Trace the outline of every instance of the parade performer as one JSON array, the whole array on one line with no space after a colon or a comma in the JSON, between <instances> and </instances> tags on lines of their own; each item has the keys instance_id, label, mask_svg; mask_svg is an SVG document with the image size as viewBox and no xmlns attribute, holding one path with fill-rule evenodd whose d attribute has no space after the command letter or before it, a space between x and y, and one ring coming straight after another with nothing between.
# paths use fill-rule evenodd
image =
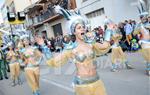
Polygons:
<instances>
[{"instance_id":1,"label":"parade performer","mask_svg":"<svg viewBox=\"0 0 150 95\"><path fill-rule=\"evenodd\" d=\"M18 43L17 43L18 55L19 53L18 62L20 63L20 67L22 71L23 70L25 66L24 61L25 60L23 54L25 50L24 45L22 39L19 39Z\"/></svg>"},{"instance_id":2,"label":"parade performer","mask_svg":"<svg viewBox=\"0 0 150 95\"><path fill-rule=\"evenodd\" d=\"M18 61L18 55L16 51L15 52L15 48L12 47L14 46L10 46L13 44L10 44L8 53L7 54L7 60L9 60L10 74L12 81L12 86L15 86L16 84L16 79L18 82L19 85L21 82L19 75L20 75L20 65Z\"/></svg>"},{"instance_id":3,"label":"parade performer","mask_svg":"<svg viewBox=\"0 0 150 95\"><path fill-rule=\"evenodd\" d=\"M108 42L109 41L113 40L114 43L113 44L111 47L112 48L111 59L112 63L112 67L111 71L116 72L114 71L118 71L119 65L118 67L119 63L124 63L126 65L127 69L132 69L131 65L130 67L127 61L126 56L123 51L119 44L119 40L120 40L122 36L119 32L117 27L110 19L106 18L104 22L105 22L105 25L107 25L107 28L105 32L105 38Z\"/></svg>"},{"instance_id":4,"label":"parade performer","mask_svg":"<svg viewBox=\"0 0 150 95\"><path fill-rule=\"evenodd\" d=\"M7 65L6 60L4 54L2 50L0 50L0 80L3 80L3 76L6 78L4 79L8 79L7 74L6 63Z\"/></svg>"},{"instance_id":5,"label":"parade performer","mask_svg":"<svg viewBox=\"0 0 150 95\"><path fill-rule=\"evenodd\" d=\"M29 41L27 38L23 40L24 45L25 47L23 51L24 59L24 63L26 64L25 71L26 78L28 83L32 90L33 94L34 95L40 95L39 86L39 82L40 72L39 65L41 62L41 57L42 59L41 53L38 49L34 47L29 45Z\"/></svg>"},{"instance_id":6,"label":"parade performer","mask_svg":"<svg viewBox=\"0 0 150 95\"><path fill-rule=\"evenodd\" d=\"M146 62L146 71L147 75L149 75L150 77L150 23L148 23L147 19L148 13L145 8L144 3L140 2L140 6L137 6L140 14L139 16L140 16L141 21L135 28L134 35L140 35L139 45L140 43L142 50L142 52L143 56Z\"/></svg>"},{"instance_id":7,"label":"parade performer","mask_svg":"<svg viewBox=\"0 0 150 95\"><path fill-rule=\"evenodd\" d=\"M110 48L110 44L107 42L102 43L104 44L97 43L89 44L84 40L84 36L86 33L86 20L82 17L76 12L72 13L72 14L58 6L55 7L55 8L57 12L61 14L66 17L69 21L69 29L68 34L74 34L76 38L75 45L74 43L71 50L69 45L68 49L69 47L69 50L67 50L67 47L60 53L55 57L56 56L47 57L47 64L50 66L54 67L58 67L66 63L70 59L72 59L72 62L75 63L76 69L77 70L74 82L75 86L75 94L78 95L106 95L106 91L104 85L102 81L98 75L96 70L95 55L102 55L106 53L107 53ZM46 47L42 38L40 37L37 38L37 42L42 48L42 52L47 55L49 54L45 51ZM95 52L95 50L97 51L99 52ZM90 42L89 40L88 42Z\"/></svg>"}]
</instances>

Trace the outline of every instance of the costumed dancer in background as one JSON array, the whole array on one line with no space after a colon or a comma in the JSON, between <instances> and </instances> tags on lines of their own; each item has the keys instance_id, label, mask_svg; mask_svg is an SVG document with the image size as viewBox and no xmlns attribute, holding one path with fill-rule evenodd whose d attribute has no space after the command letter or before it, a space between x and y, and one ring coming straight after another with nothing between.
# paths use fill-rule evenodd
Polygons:
<instances>
[{"instance_id":1,"label":"costumed dancer in background","mask_svg":"<svg viewBox=\"0 0 150 95\"><path fill-rule=\"evenodd\" d=\"M150 77L150 22L149 24L147 20L148 12L146 10L145 5L146 4L140 1L139 4L140 2L140 6L137 6L140 14L139 16L140 16L141 21L135 28L134 35L140 35L139 45L140 43L142 50L142 52L143 56L146 62L146 71L147 75L149 75Z\"/></svg>"},{"instance_id":2,"label":"costumed dancer in background","mask_svg":"<svg viewBox=\"0 0 150 95\"><path fill-rule=\"evenodd\" d=\"M24 40L20 39L17 44L18 51L19 57L18 56L18 61L20 64L20 69L23 70L24 70L25 65L24 62L25 60L23 54L25 50L24 46L23 41Z\"/></svg>"},{"instance_id":3,"label":"costumed dancer in background","mask_svg":"<svg viewBox=\"0 0 150 95\"><path fill-rule=\"evenodd\" d=\"M41 53L38 49L34 47L29 45L29 41L27 38L23 40L23 41L25 47L23 51L24 59L25 60L24 63L26 64L25 71L26 78L28 83L32 90L33 94L34 95L40 95L39 86L39 81L40 73L39 64L41 63L42 57Z\"/></svg>"},{"instance_id":4,"label":"costumed dancer in background","mask_svg":"<svg viewBox=\"0 0 150 95\"><path fill-rule=\"evenodd\" d=\"M75 44L70 48L70 46L66 47L65 50L64 50L56 56L53 56L47 59L47 64L50 66L54 67L58 67L66 63L70 59L72 59L73 63L75 63L76 69L76 74L74 82L75 86L75 94L78 95L106 95L106 91L103 83L98 74L96 70L96 66L95 59L97 53L99 55L101 55L107 53L110 48L110 44L106 42L104 42L104 45L98 45L101 43L96 43L90 44L86 43L84 39L84 36L86 32L86 20L80 16L77 12L74 11L72 14L68 11L58 6L55 7L55 8L57 12L63 15L68 21L69 19L69 31L68 31L70 35L74 34L76 38ZM37 42L40 46L45 47L43 39L41 37L37 37ZM48 53L44 51L41 52L48 55ZM100 51L95 54L95 50ZM98 47L101 46L103 47ZM42 49L44 50L44 48ZM107 50L104 50L105 49Z\"/></svg>"},{"instance_id":5,"label":"costumed dancer in background","mask_svg":"<svg viewBox=\"0 0 150 95\"><path fill-rule=\"evenodd\" d=\"M19 78L20 72L20 65L18 61L18 55L16 51L15 53L15 49L12 45L11 47L12 44L9 45L9 50L7 54L7 60L9 60L10 74L12 81L12 86L15 86L16 85L16 81L17 79L19 86L20 84L20 76Z\"/></svg>"},{"instance_id":6,"label":"costumed dancer in background","mask_svg":"<svg viewBox=\"0 0 150 95\"><path fill-rule=\"evenodd\" d=\"M117 71L119 67L118 65L120 65L117 63L125 63L125 64L127 68L128 69L132 69L131 65L130 67L127 61L126 57L122 49L119 44L119 41L121 38L122 37L118 30L117 26L109 19L107 17L104 22L105 22L105 25L107 25L107 28L105 32L105 37L104 39L109 42L112 40L114 41L113 45L111 46L112 50L111 57L112 63L112 67L111 71L115 72L116 71Z\"/></svg>"}]
</instances>

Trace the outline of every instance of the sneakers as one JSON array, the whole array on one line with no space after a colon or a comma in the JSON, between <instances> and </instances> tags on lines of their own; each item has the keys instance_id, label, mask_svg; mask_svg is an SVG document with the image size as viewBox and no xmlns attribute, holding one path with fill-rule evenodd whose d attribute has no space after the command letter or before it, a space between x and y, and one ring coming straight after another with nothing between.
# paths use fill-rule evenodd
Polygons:
<instances>
[{"instance_id":1,"label":"sneakers","mask_svg":"<svg viewBox=\"0 0 150 95\"><path fill-rule=\"evenodd\" d=\"M3 77L0 77L0 80L3 80ZM5 79L8 79L7 75L6 77L5 75Z\"/></svg>"},{"instance_id":2,"label":"sneakers","mask_svg":"<svg viewBox=\"0 0 150 95\"><path fill-rule=\"evenodd\" d=\"M125 64L127 69L129 70L130 69L134 69L131 65L130 66L126 60Z\"/></svg>"},{"instance_id":3,"label":"sneakers","mask_svg":"<svg viewBox=\"0 0 150 95\"><path fill-rule=\"evenodd\" d=\"M118 72L120 70L116 69L111 69L111 72Z\"/></svg>"},{"instance_id":4,"label":"sneakers","mask_svg":"<svg viewBox=\"0 0 150 95\"><path fill-rule=\"evenodd\" d=\"M16 86L15 80L13 80L11 84L12 87Z\"/></svg>"},{"instance_id":5,"label":"sneakers","mask_svg":"<svg viewBox=\"0 0 150 95\"><path fill-rule=\"evenodd\" d=\"M0 77L0 80L3 80L3 77Z\"/></svg>"},{"instance_id":6,"label":"sneakers","mask_svg":"<svg viewBox=\"0 0 150 95\"><path fill-rule=\"evenodd\" d=\"M118 70L118 65L114 64L112 64L112 67L111 72L117 72Z\"/></svg>"},{"instance_id":7,"label":"sneakers","mask_svg":"<svg viewBox=\"0 0 150 95\"><path fill-rule=\"evenodd\" d=\"M22 82L20 78L18 76L18 85L22 85Z\"/></svg>"},{"instance_id":8,"label":"sneakers","mask_svg":"<svg viewBox=\"0 0 150 95\"><path fill-rule=\"evenodd\" d=\"M5 79L8 79L7 75L6 77L5 75Z\"/></svg>"},{"instance_id":9,"label":"sneakers","mask_svg":"<svg viewBox=\"0 0 150 95\"><path fill-rule=\"evenodd\" d=\"M145 64L147 65L146 68L146 72L149 77L150 75L150 63Z\"/></svg>"},{"instance_id":10,"label":"sneakers","mask_svg":"<svg viewBox=\"0 0 150 95\"><path fill-rule=\"evenodd\" d=\"M126 65L126 68L129 69L135 69L129 65Z\"/></svg>"},{"instance_id":11,"label":"sneakers","mask_svg":"<svg viewBox=\"0 0 150 95\"><path fill-rule=\"evenodd\" d=\"M40 91L39 90L35 90L37 91L33 92L33 95L40 95Z\"/></svg>"}]
</instances>

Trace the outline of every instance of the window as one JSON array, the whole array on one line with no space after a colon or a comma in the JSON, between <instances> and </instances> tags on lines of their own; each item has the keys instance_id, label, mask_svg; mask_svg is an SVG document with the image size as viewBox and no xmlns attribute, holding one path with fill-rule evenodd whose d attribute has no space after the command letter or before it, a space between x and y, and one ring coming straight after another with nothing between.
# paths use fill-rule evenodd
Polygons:
<instances>
[{"instance_id":1,"label":"window","mask_svg":"<svg viewBox=\"0 0 150 95\"><path fill-rule=\"evenodd\" d=\"M62 27L61 23L57 24L51 27L53 27L54 36L57 37L59 35L63 34Z\"/></svg>"},{"instance_id":2,"label":"window","mask_svg":"<svg viewBox=\"0 0 150 95\"><path fill-rule=\"evenodd\" d=\"M103 15L104 14L105 14L104 8L100 8L102 9L99 9L95 11L91 12L87 14L86 13L87 18L92 18Z\"/></svg>"}]
</instances>

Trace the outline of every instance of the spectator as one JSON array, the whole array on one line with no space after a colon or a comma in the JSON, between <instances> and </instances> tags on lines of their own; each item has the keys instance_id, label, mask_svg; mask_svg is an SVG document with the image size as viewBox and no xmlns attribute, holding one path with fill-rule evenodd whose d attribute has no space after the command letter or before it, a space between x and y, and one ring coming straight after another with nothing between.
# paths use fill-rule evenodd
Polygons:
<instances>
[{"instance_id":1,"label":"spectator","mask_svg":"<svg viewBox=\"0 0 150 95\"><path fill-rule=\"evenodd\" d=\"M124 22L123 24L122 22L118 24L118 26L119 30L122 35L121 41L125 41L126 39L126 34L124 30Z\"/></svg>"},{"instance_id":2,"label":"spectator","mask_svg":"<svg viewBox=\"0 0 150 95\"><path fill-rule=\"evenodd\" d=\"M136 25L136 21L134 19L131 23L133 30L135 29Z\"/></svg>"},{"instance_id":3,"label":"spectator","mask_svg":"<svg viewBox=\"0 0 150 95\"><path fill-rule=\"evenodd\" d=\"M101 27L101 26L98 27L99 35L103 35L102 36L104 35L104 32L102 28Z\"/></svg>"},{"instance_id":4,"label":"spectator","mask_svg":"<svg viewBox=\"0 0 150 95\"><path fill-rule=\"evenodd\" d=\"M124 28L126 35L126 39L129 45L130 45L130 40L132 39L132 35L131 34L133 30L132 26L129 24L127 20L126 19Z\"/></svg>"},{"instance_id":5,"label":"spectator","mask_svg":"<svg viewBox=\"0 0 150 95\"><path fill-rule=\"evenodd\" d=\"M136 40L137 39L133 39L132 41L131 50L133 51L137 51L139 49L139 45Z\"/></svg>"},{"instance_id":6,"label":"spectator","mask_svg":"<svg viewBox=\"0 0 150 95\"><path fill-rule=\"evenodd\" d=\"M106 31L107 27L107 25L104 25L104 31Z\"/></svg>"},{"instance_id":7,"label":"spectator","mask_svg":"<svg viewBox=\"0 0 150 95\"><path fill-rule=\"evenodd\" d=\"M51 51L55 51L55 39L52 37L50 40L51 47Z\"/></svg>"},{"instance_id":8,"label":"spectator","mask_svg":"<svg viewBox=\"0 0 150 95\"><path fill-rule=\"evenodd\" d=\"M148 18L148 22L150 23L150 15Z\"/></svg>"}]
</instances>

